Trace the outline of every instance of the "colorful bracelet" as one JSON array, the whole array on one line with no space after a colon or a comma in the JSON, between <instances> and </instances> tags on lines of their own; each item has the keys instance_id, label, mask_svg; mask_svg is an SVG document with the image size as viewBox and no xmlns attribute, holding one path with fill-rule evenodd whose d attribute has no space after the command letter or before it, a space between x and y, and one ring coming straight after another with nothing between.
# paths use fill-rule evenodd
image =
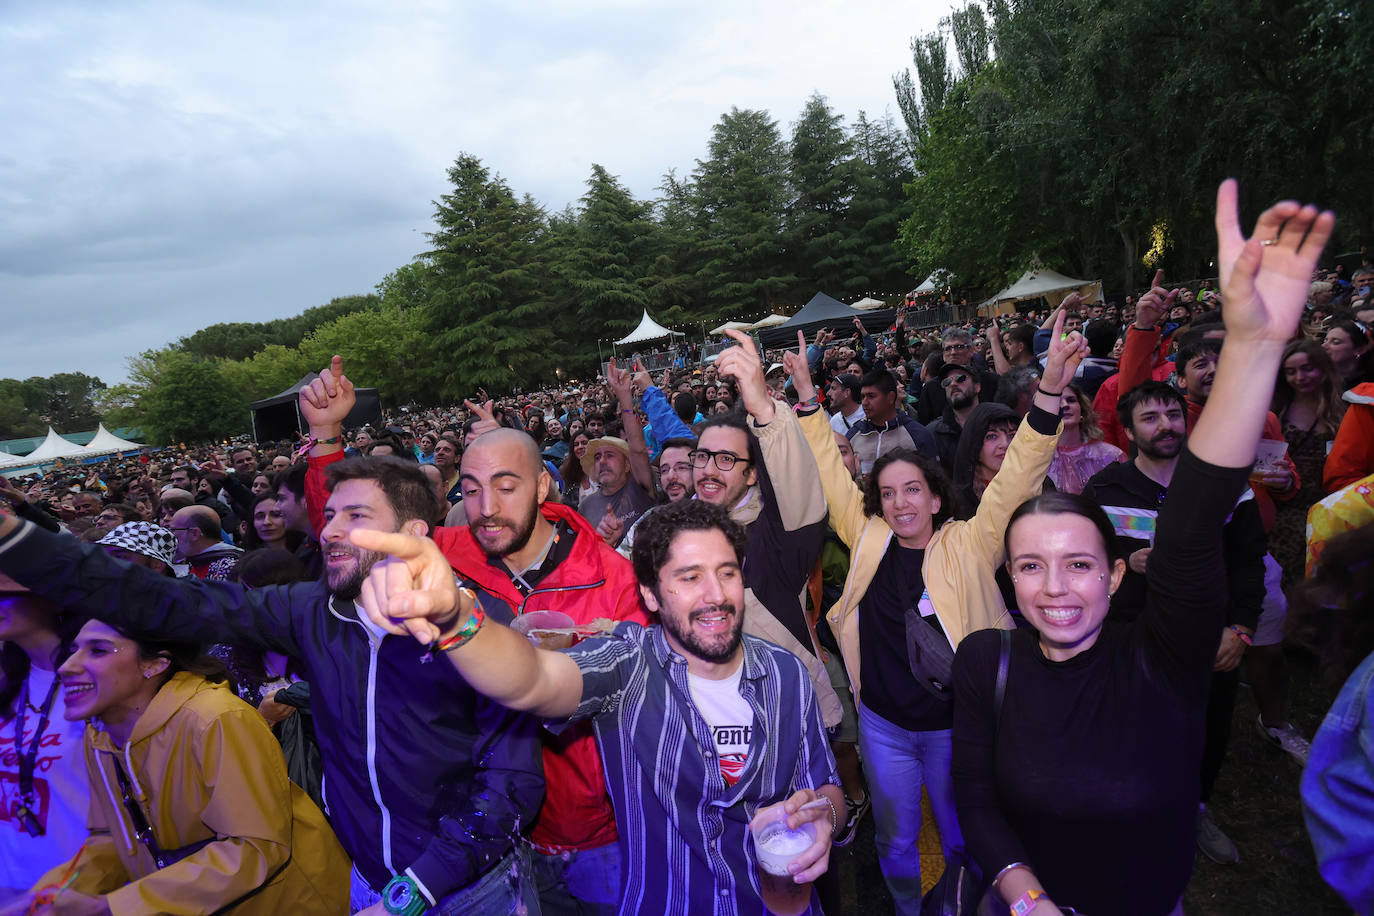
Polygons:
<instances>
[{"instance_id":1,"label":"colorful bracelet","mask_svg":"<svg viewBox=\"0 0 1374 916\"><path fill-rule=\"evenodd\" d=\"M342 436L336 435L329 438L315 440L313 444L320 445L339 444Z\"/></svg>"},{"instance_id":2,"label":"colorful bracelet","mask_svg":"<svg viewBox=\"0 0 1374 916\"><path fill-rule=\"evenodd\" d=\"M1236 634L1246 646L1252 646L1253 644L1252 636L1241 629L1236 625L1230 625L1228 628Z\"/></svg>"},{"instance_id":3,"label":"colorful bracelet","mask_svg":"<svg viewBox=\"0 0 1374 916\"><path fill-rule=\"evenodd\" d=\"M820 406L819 395L814 395L804 401L799 401L794 407L794 412L799 413L803 411L816 409Z\"/></svg>"},{"instance_id":4,"label":"colorful bracelet","mask_svg":"<svg viewBox=\"0 0 1374 916\"><path fill-rule=\"evenodd\" d=\"M474 608L466 623L453 635L435 644L434 651L446 652L460 647L472 639L484 624L485 616L480 606Z\"/></svg>"}]
</instances>

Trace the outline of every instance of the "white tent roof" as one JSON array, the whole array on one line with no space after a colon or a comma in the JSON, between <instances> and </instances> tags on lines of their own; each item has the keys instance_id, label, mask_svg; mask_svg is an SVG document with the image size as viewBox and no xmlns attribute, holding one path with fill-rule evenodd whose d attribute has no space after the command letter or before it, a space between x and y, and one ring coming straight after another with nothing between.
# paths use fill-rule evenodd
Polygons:
<instances>
[{"instance_id":1,"label":"white tent roof","mask_svg":"<svg viewBox=\"0 0 1374 916\"><path fill-rule=\"evenodd\" d=\"M786 323L789 317L774 313L746 327L747 330L755 330L774 326Z\"/></svg>"},{"instance_id":2,"label":"white tent roof","mask_svg":"<svg viewBox=\"0 0 1374 916\"><path fill-rule=\"evenodd\" d=\"M23 457L6 453L0 453L0 467L12 465L29 464L28 459Z\"/></svg>"},{"instance_id":3,"label":"white tent roof","mask_svg":"<svg viewBox=\"0 0 1374 916\"><path fill-rule=\"evenodd\" d=\"M87 449L60 437L50 426L45 441L34 451L23 458L26 463L92 454Z\"/></svg>"},{"instance_id":4,"label":"white tent roof","mask_svg":"<svg viewBox=\"0 0 1374 916\"><path fill-rule=\"evenodd\" d=\"M982 305L987 306L1043 297L1055 308L1071 292L1079 292L1086 301L1098 301L1102 299L1101 280L1093 281L1070 278L1052 270L1041 268L1026 271L1015 283L993 296Z\"/></svg>"},{"instance_id":5,"label":"white tent roof","mask_svg":"<svg viewBox=\"0 0 1374 916\"><path fill-rule=\"evenodd\" d=\"M85 448L89 451L118 451L136 449L142 447L141 445L118 437L108 431L101 422L95 436Z\"/></svg>"},{"instance_id":6,"label":"white tent roof","mask_svg":"<svg viewBox=\"0 0 1374 916\"><path fill-rule=\"evenodd\" d=\"M921 295L935 292L943 286L948 285L949 276L947 271L943 270L936 270L929 275L925 280L912 291L914 295Z\"/></svg>"},{"instance_id":7,"label":"white tent roof","mask_svg":"<svg viewBox=\"0 0 1374 916\"><path fill-rule=\"evenodd\" d=\"M710 333L714 335L722 335L728 330L738 330L743 331L748 330L751 326L748 322L728 321L723 324L711 330Z\"/></svg>"},{"instance_id":8,"label":"white tent roof","mask_svg":"<svg viewBox=\"0 0 1374 916\"><path fill-rule=\"evenodd\" d=\"M641 321L637 328L628 335L615 342L616 346L647 341L681 334L662 326L652 319L645 309Z\"/></svg>"},{"instance_id":9,"label":"white tent roof","mask_svg":"<svg viewBox=\"0 0 1374 916\"><path fill-rule=\"evenodd\" d=\"M867 297L851 304L853 308L867 310L883 308L887 307L886 303L880 300Z\"/></svg>"}]
</instances>

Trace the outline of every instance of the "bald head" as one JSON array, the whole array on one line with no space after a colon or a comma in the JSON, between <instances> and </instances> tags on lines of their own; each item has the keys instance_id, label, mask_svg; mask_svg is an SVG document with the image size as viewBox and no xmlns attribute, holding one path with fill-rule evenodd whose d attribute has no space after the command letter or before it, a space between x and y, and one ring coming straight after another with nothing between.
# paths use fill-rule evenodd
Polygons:
<instances>
[{"instance_id":1,"label":"bald head","mask_svg":"<svg viewBox=\"0 0 1374 916\"><path fill-rule=\"evenodd\" d=\"M503 466L520 474L536 478L543 470L543 462L534 439L524 431L507 428L489 431L475 439L463 453L462 468L465 474L473 464L495 461Z\"/></svg>"},{"instance_id":2,"label":"bald head","mask_svg":"<svg viewBox=\"0 0 1374 916\"><path fill-rule=\"evenodd\" d=\"M193 556L205 549L222 541L222 530L220 518L215 511L205 506L191 505L178 510L172 515L171 526L179 547L185 545L183 556Z\"/></svg>"}]
</instances>

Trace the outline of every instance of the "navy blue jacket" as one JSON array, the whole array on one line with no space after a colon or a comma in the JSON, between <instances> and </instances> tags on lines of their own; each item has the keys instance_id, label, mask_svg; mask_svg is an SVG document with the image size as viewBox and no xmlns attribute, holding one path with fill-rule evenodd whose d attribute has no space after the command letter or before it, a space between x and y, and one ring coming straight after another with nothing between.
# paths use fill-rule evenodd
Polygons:
<instances>
[{"instance_id":1,"label":"navy blue jacket","mask_svg":"<svg viewBox=\"0 0 1374 916\"><path fill-rule=\"evenodd\" d=\"M228 642L286 654L302 663L311 685L312 713L323 760L323 792L331 825L365 880L378 891L395 875L407 872L436 900L473 882L510 852L514 838L531 823L542 801L544 783L536 721L482 697L442 658L423 664L424 648L411 637L377 636L361 621L355 604L332 597L323 581L250 590L233 583L172 579L112 558L99 549L27 524L0 542L0 569L60 605L120 626L187 642ZM504 623L498 608L484 608Z\"/></svg>"}]
</instances>

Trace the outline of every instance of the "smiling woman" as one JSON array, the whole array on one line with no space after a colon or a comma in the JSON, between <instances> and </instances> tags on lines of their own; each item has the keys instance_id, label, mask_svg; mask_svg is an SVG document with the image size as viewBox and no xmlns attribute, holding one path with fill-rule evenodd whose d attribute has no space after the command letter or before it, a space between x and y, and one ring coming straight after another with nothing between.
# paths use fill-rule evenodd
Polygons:
<instances>
[{"instance_id":1,"label":"smiling woman","mask_svg":"<svg viewBox=\"0 0 1374 916\"><path fill-rule=\"evenodd\" d=\"M349 863L316 805L288 778L279 747L263 719L231 692L218 663L186 644L136 640L101 620L90 620L77 633L72 654L60 668L67 721L90 720L85 736L85 754L91 782L90 835L74 859L53 869L37 883L26 902L55 901L58 912L87 913L127 911L248 913L287 912L330 914L346 911Z\"/></svg>"},{"instance_id":2,"label":"smiling woman","mask_svg":"<svg viewBox=\"0 0 1374 916\"><path fill-rule=\"evenodd\" d=\"M1228 334L1206 404L1170 484L1146 570L1149 588L1143 614L1132 623L1106 621L1112 595L1126 571L1112 527L1100 509L1080 496L1051 493L1019 506L1006 527L1006 550L1018 604L1032 626L1009 635L977 632L960 644L954 663L954 779L959 818L973 854L993 884L985 912L1062 913L1064 904L1095 915L1160 916L1178 914L1193 864L1207 695L1227 604L1221 531L1250 473L1285 344L1299 323L1312 270L1332 227L1333 216L1286 201L1263 213L1251 241L1242 238L1235 209L1236 186L1228 180L1218 192L1217 221Z\"/></svg>"}]
</instances>

